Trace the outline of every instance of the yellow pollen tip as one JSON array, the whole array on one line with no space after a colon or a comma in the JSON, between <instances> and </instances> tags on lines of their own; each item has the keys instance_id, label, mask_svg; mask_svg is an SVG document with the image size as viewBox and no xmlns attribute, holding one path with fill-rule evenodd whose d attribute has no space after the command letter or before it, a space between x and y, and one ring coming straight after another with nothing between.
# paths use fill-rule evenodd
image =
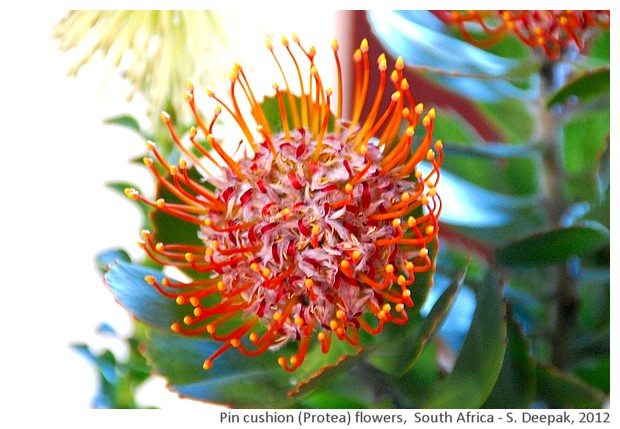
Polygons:
<instances>
[{"instance_id":1,"label":"yellow pollen tip","mask_svg":"<svg viewBox=\"0 0 620 429\"><path fill-rule=\"evenodd\" d=\"M392 221L392 225L394 228L398 228L400 226L401 222L402 221L398 218L397 218Z\"/></svg>"},{"instance_id":2,"label":"yellow pollen tip","mask_svg":"<svg viewBox=\"0 0 620 429\"><path fill-rule=\"evenodd\" d=\"M265 42L266 46L267 49L271 51L273 50L273 46L271 40L267 39Z\"/></svg>"},{"instance_id":3,"label":"yellow pollen tip","mask_svg":"<svg viewBox=\"0 0 620 429\"><path fill-rule=\"evenodd\" d=\"M299 360L297 356L292 356L290 359L290 363L293 365L297 365L299 361Z\"/></svg>"},{"instance_id":4,"label":"yellow pollen tip","mask_svg":"<svg viewBox=\"0 0 620 429\"><path fill-rule=\"evenodd\" d=\"M343 310L338 310L336 313L336 317L341 320L345 318L345 314Z\"/></svg>"},{"instance_id":5,"label":"yellow pollen tip","mask_svg":"<svg viewBox=\"0 0 620 429\"><path fill-rule=\"evenodd\" d=\"M164 286L168 287L170 286L170 282L169 278L165 277L164 277L161 282Z\"/></svg>"},{"instance_id":6,"label":"yellow pollen tip","mask_svg":"<svg viewBox=\"0 0 620 429\"><path fill-rule=\"evenodd\" d=\"M181 158L179 161L179 168L182 168L180 169L185 170L187 167L187 163L185 159Z\"/></svg>"},{"instance_id":7,"label":"yellow pollen tip","mask_svg":"<svg viewBox=\"0 0 620 429\"><path fill-rule=\"evenodd\" d=\"M203 368L204 370L208 370L212 367L212 363L211 359L206 359L203 364Z\"/></svg>"},{"instance_id":8,"label":"yellow pollen tip","mask_svg":"<svg viewBox=\"0 0 620 429\"><path fill-rule=\"evenodd\" d=\"M318 235L320 232L320 227L317 225L313 225L312 230L312 234L314 235Z\"/></svg>"},{"instance_id":9,"label":"yellow pollen tip","mask_svg":"<svg viewBox=\"0 0 620 429\"><path fill-rule=\"evenodd\" d=\"M286 358L282 357L281 357L279 358L278 359L278 364L283 367L286 365Z\"/></svg>"},{"instance_id":10,"label":"yellow pollen tip","mask_svg":"<svg viewBox=\"0 0 620 429\"><path fill-rule=\"evenodd\" d=\"M220 292L226 289L225 288L225 287L223 282L221 281L220 280L217 284L217 288Z\"/></svg>"},{"instance_id":11,"label":"yellow pollen tip","mask_svg":"<svg viewBox=\"0 0 620 429\"><path fill-rule=\"evenodd\" d=\"M311 46L308 53L310 57L314 57L316 54L316 50L315 46Z\"/></svg>"},{"instance_id":12,"label":"yellow pollen tip","mask_svg":"<svg viewBox=\"0 0 620 429\"><path fill-rule=\"evenodd\" d=\"M329 325L332 330L336 330L338 327L339 326L337 321L336 320L332 320Z\"/></svg>"},{"instance_id":13,"label":"yellow pollen tip","mask_svg":"<svg viewBox=\"0 0 620 429\"><path fill-rule=\"evenodd\" d=\"M408 90L410 87L406 78L402 80L401 85L401 89L404 91Z\"/></svg>"},{"instance_id":14,"label":"yellow pollen tip","mask_svg":"<svg viewBox=\"0 0 620 429\"><path fill-rule=\"evenodd\" d=\"M415 173L415 177L418 179L422 178L423 174L421 170L417 170Z\"/></svg>"},{"instance_id":15,"label":"yellow pollen tip","mask_svg":"<svg viewBox=\"0 0 620 429\"><path fill-rule=\"evenodd\" d=\"M326 336L327 335L323 332L319 332L317 335L317 340L321 342L325 340Z\"/></svg>"},{"instance_id":16,"label":"yellow pollen tip","mask_svg":"<svg viewBox=\"0 0 620 429\"><path fill-rule=\"evenodd\" d=\"M353 189L353 186L349 183L348 182L345 186L344 191L347 193L351 193Z\"/></svg>"},{"instance_id":17,"label":"yellow pollen tip","mask_svg":"<svg viewBox=\"0 0 620 429\"><path fill-rule=\"evenodd\" d=\"M124 190L124 194L129 198L133 200L137 200L139 198L139 194L135 189L131 188L127 188Z\"/></svg>"},{"instance_id":18,"label":"yellow pollen tip","mask_svg":"<svg viewBox=\"0 0 620 429\"><path fill-rule=\"evenodd\" d=\"M148 168L152 167L153 163L153 161L152 159L148 157L144 157L143 160L144 165Z\"/></svg>"},{"instance_id":19,"label":"yellow pollen tip","mask_svg":"<svg viewBox=\"0 0 620 429\"><path fill-rule=\"evenodd\" d=\"M394 102L398 102L401 96L401 92L399 91L395 91L391 96L391 100Z\"/></svg>"},{"instance_id":20,"label":"yellow pollen tip","mask_svg":"<svg viewBox=\"0 0 620 429\"><path fill-rule=\"evenodd\" d=\"M391 306L387 303L383 305L382 309L385 313L389 313L391 310Z\"/></svg>"},{"instance_id":21,"label":"yellow pollen tip","mask_svg":"<svg viewBox=\"0 0 620 429\"><path fill-rule=\"evenodd\" d=\"M189 131L191 139L192 138L194 138L197 134L197 129L195 127L191 127Z\"/></svg>"},{"instance_id":22,"label":"yellow pollen tip","mask_svg":"<svg viewBox=\"0 0 620 429\"><path fill-rule=\"evenodd\" d=\"M212 335L214 334L216 330L214 325L212 324L208 324L206 328L208 333Z\"/></svg>"},{"instance_id":23,"label":"yellow pollen tip","mask_svg":"<svg viewBox=\"0 0 620 429\"><path fill-rule=\"evenodd\" d=\"M435 108L431 108L428 113L428 117L432 120L434 120L436 115L436 113Z\"/></svg>"},{"instance_id":24,"label":"yellow pollen tip","mask_svg":"<svg viewBox=\"0 0 620 429\"><path fill-rule=\"evenodd\" d=\"M190 304L195 307L196 307L200 304L200 300L196 297L191 297L190 300Z\"/></svg>"},{"instance_id":25,"label":"yellow pollen tip","mask_svg":"<svg viewBox=\"0 0 620 429\"><path fill-rule=\"evenodd\" d=\"M387 264L389 265L386 265L385 269L386 273L390 274L394 272L394 266L391 264Z\"/></svg>"},{"instance_id":26,"label":"yellow pollen tip","mask_svg":"<svg viewBox=\"0 0 620 429\"><path fill-rule=\"evenodd\" d=\"M360 46L360 50L365 53L366 52L368 52L369 48L369 44L367 39L365 38L364 38L361 43Z\"/></svg>"},{"instance_id":27,"label":"yellow pollen tip","mask_svg":"<svg viewBox=\"0 0 620 429\"><path fill-rule=\"evenodd\" d=\"M406 129L406 135L409 137L413 137L415 130L413 126L411 126Z\"/></svg>"},{"instance_id":28,"label":"yellow pollen tip","mask_svg":"<svg viewBox=\"0 0 620 429\"><path fill-rule=\"evenodd\" d=\"M194 255L191 253L187 252L184 256L185 256L185 260L188 262L190 262L194 261Z\"/></svg>"},{"instance_id":29,"label":"yellow pollen tip","mask_svg":"<svg viewBox=\"0 0 620 429\"><path fill-rule=\"evenodd\" d=\"M361 257L362 255L360 251L359 250L355 250L352 254L352 258L354 261L358 261Z\"/></svg>"},{"instance_id":30,"label":"yellow pollen tip","mask_svg":"<svg viewBox=\"0 0 620 429\"><path fill-rule=\"evenodd\" d=\"M414 264L412 262L408 261L405 266L406 270L411 271L413 270L414 266Z\"/></svg>"},{"instance_id":31,"label":"yellow pollen tip","mask_svg":"<svg viewBox=\"0 0 620 429\"><path fill-rule=\"evenodd\" d=\"M147 140L146 143L147 150L152 151L156 150L155 149L155 143L153 141L149 140Z\"/></svg>"},{"instance_id":32,"label":"yellow pollen tip","mask_svg":"<svg viewBox=\"0 0 620 429\"><path fill-rule=\"evenodd\" d=\"M170 121L170 115L166 112L162 111L160 114L160 117L162 121L164 124L168 124Z\"/></svg>"},{"instance_id":33,"label":"yellow pollen tip","mask_svg":"<svg viewBox=\"0 0 620 429\"><path fill-rule=\"evenodd\" d=\"M430 188L428 192L428 195L432 197L436 196L436 190L433 186L433 188Z\"/></svg>"},{"instance_id":34,"label":"yellow pollen tip","mask_svg":"<svg viewBox=\"0 0 620 429\"><path fill-rule=\"evenodd\" d=\"M214 254L214 250L211 248L207 248L205 251L205 255L208 257L212 257Z\"/></svg>"},{"instance_id":35,"label":"yellow pollen tip","mask_svg":"<svg viewBox=\"0 0 620 429\"><path fill-rule=\"evenodd\" d=\"M193 313L195 317L200 317L203 313L203 309L199 307L195 307L197 308L194 308Z\"/></svg>"},{"instance_id":36,"label":"yellow pollen tip","mask_svg":"<svg viewBox=\"0 0 620 429\"><path fill-rule=\"evenodd\" d=\"M345 269L349 268L350 264L349 263L347 260L342 260L340 263L340 267L341 269Z\"/></svg>"},{"instance_id":37,"label":"yellow pollen tip","mask_svg":"<svg viewBox=\"0 0 620 429\"><path fill-rule=\"evenodd\" d=\"M401 200L404 201L408 201L410 198L410 194L409 196L408 192L403 192L401 196Z\"/></svg>"},{"instance_id":38,"label":"yellow pollen tip","mask_svg":"<svg viewBox=\"0 0 620 429\"><path fill-rule=\"evenodd\" d=\"M316 66L312 66L311 68L311 72L313 76L317 76L318 74L318 70Z\"/></svg>"},{"instance_id":39,"label":"yellow pollen tip","mask_svg":"<svg viewBox=\"0 0 620 429\"><path fill-rule=\"evenodd\" d=\"M250 341L253 343L255 343L258 339L258 334L257 334L254 332L252 332L249 336Z\"/></svg>"},{"instance_id":40,"label":"yellow pollen tip","mask_svg":"<svg viewBox=\"0 0 620 429\"><path fill-rule=\"evenodd\" d=\"M431 235L433 234L435 229L434 226L430 225L425 229L426 234Z\"/></svg>"},{"instance_id":41,"label":"yellow pollen tip","mask_svg":"<svg viewBox=\"0 0 620 429\"><path fill-rule=\"evenodd\" d=\"M206 92L207 96L212 97L216 96L215 95L215 94L212 90L208 90L207 88Z\"/></svg>"},{"instance_id":42,"label":"yellow pollen tip","mask_svg":"<svg viewBox=\"0 0 620 429\"><path fill-rule=\"evenodd\" d=\"M236 338L232 339L230 341L231 346L237 348L240 346L240 340Z\"/></svg>"},{"instance_id":43,"label":"yellow pollen tip","mask_svg":"<svg viewBox=\"0 0 620 429\"><path fill-rule=\"evenodd\" d=\"M414 225L415 227L416 222L415 218L411 216L408 219L408 225L411 229Z\"/></svg>"},{"instance_id":44,"label":"yellow pollen tip","mask_svg":"<svg viewBox=\"0 0 620 429\"><path fill-rule=\"evenodd\" d=\"M212 240L211 242L211 246L213 249L217 249L219 247L219 243L215 240Z\"/></svg>"},{"instance_id":45,"label":"yellow pollen tip","mask_svg":"<svg viewBox=\"0 0 620 429\"><path fill-rule=\"evenodd\" d=\"M427 151L427 158L429 161L433 159L434 159L434 151L432 149L429 149L428 153Z\"/></svg>"},{"instance_id":46,"label":"yellow pollen tip","mask_svg":"<svg viewBox=\"0 0 620 429\"><path fill-rule=\"evenodd\" d=\"M282 212L283 215L286 216L290 215L290 211L291 212L289 208L284 208Z\"/></svg>"},{"instance_id":47,"label":"yellow pollen tip","mask_svg":"<svg viewBox=\"0 0 620 429\"><path fill-rule=\"evenodd\" d=\"M161 198L156 201L156 206L160 209L164 208L166 203L164 199L162 198Z\"/></svg>"},{"instance_id":48,"label":"yellow pollen tip","mask_svg":"<svg viewBox=\"0 0 620 429\"><path fill-rule=\"evenodd\" d=\"M164 244L160 242L158 242L155 246L155 250L158 252L162 252L164 248Z\"/></svg>"},{"instance_id":49,"label":"yellow pollen tip","mask_svg":"<svg viewBox=\"0 0 620 429\"><path fill-rule=\"evenodd\" d=\"M181 296L177 296L177 298L175 300L176 304L181 305L186 304L186 302L185 297Z\"/></svg>"},{"instance_id":50,"label":"yellow pollen tip","mask_svg":"<svg viewBox=\"0 0 620 429\"><path fill-rule=\"evenodd\" d=\"M259 265L256 263L252 263L251 262L250 267L253 271L258 272L259 270Z\"/></svg>"},{"instance_id":51,"label":"yellow pollen tip","mask_svg":"<svg viewBox=\"0 0 620 429\"><path fill-rule=\"evenodd\" d=\"M406 289L401 293L403 294L401 294L404 299L410 298L411 294L410 290Z\"/></svg>"},{"instance_id":52,"label":"yellow pollen tip","mask_svg":"<svg viewBox=\"0 0 620 429\"><path fill-rule=\"evenodd\" d=\"M295 43L300 43L300 40L297 34L296 33L292 33L292 38Z\"/></svg>"},{"instance_id":53,"label":"yellow pollen tip","mask_svg":"<svg viewBox=\"0 0 620 429\"><path fill-rule=\"evenodd\" d=\"M399 313L402 313L404 310L404 305L401 303L400 303L395 306L395 311Z\"/></svg>"},{"instance_id":54,"label":"yellow pollen tip","mask_svg":"<svg viewBox=\"0 0 620 429\"><path fill-rule=\"evenodd\" d=\"M426 257L428 254L428 250L427 248L423 248L419 251L419 255L422 257Z\"/></svg>"},{"instance_id":55,"label":"yellow pollen tip","mask_svg":"<svg viewBox=\"0 0 620 429\"><path fill-rule=\"evenodd\" d=\"M179 323L175 322L170 327L170 329L174 332L179 332L181 328Z\"/></svg>"},{"instance_id":56,"label":"yellow pollen tip","mask_svg":"<svg viewBox=\"0 0 620 429\"><path fill-rule=\"evenodd\" d=\"M436 149L440 151L443 149L443 142L441 140L437 140L435 144Z\"/></svg>"},{"instance_id":57,"label":"yellow pollen tip","mask_svg":"<svg viewBox=\"0 0 620 429\"><path fill-rule=\"evenodd\" d=\"M150 237L150 231L146 230L142 230L141 233L142 238L146 240Z\"/></svg>"},{"instance_id":58,"label":"yellow pollen tip","mask_svg":"<svg viewBox=\"0 0 620 429\"><path fill-rule=\"evenodd\" d=\"M406 283L406 280L404 276L402 275L401 274L398 278L397 283L402 286Z\"/></svg>"},{"instance_id":59,"label":"yellow pollen tip","mask_svg":"<svg viewBox=\"0 0 620 429\"><path fill-rule=\"evenodd\" d=\"M362 54L360 50L358 48L354 53L354 61L358 62L361 61L362 57Z\"/></svg>"},{"instance_id":60,"label":"yellow pollen tip","mask_svg":"<svg viewBox=\"0 0 620 429\"><path fill-rule=\"evenodd\" d=\"M415 111L418 115L422 113L424 109L424 107L423 103L420 103L415 106Z\"/></svg>"},{"instance_id":61,"label":"yellow pollen tip","mask_svg":"<svg viewBox=\"0 0 620 429\"><path fill-rule=\"evenodd\" d=\"M336 39L333 39L331 46L332 50L334 51L338 51L339 47L338 43Z\"/></svg>"},{"instance_id":62,"label":"yellow pollen tip","mask_svg":"<svg viewBox=\"0 0 620 429\"><path fill-rule=\"evenodd\" d=\"M185 316L183 319L184 324L189 325L191 325L193 321L193 318L189 316Z\"/></svg>"},{"instance_id":63,"label":"yellow pollen tip","mask_svg":"<svg viewBox=\"0 0 620 429\"><path fill-rule=\"evenodd\" d=\"M364 145L361 145L359 149L359 153L362 155L365 155L367 152L367 148L366 144L362 144Z\"/></svg>"},{"instance_id":64,"label":"yellow pollen tip","mask_svg":"<svg viewBox=\"0 0 620 429\"><path fill-rule=\"evenodd\" d=\"M194 85L192 81L188 79L187 82L187 88L189 91L193 91L194 89Z\"/></svg>"},{"instance_id":65,"label":"yellow pollen tip","mask_svg":"<svg viewBox=\"0 0 620 429\"><path fill-rule=\"evenodd\" d=\"M402 57L398 57L395 64L395 68L398 70L400 70L404 69L404 61Z\"/></svg>"},{"instance_id":66,"label":"yellow pollen tip","mask_svg":"<svg viewBox=\"0 0 620 429\"><path fill-rule=\"evenodd\" d=\"M273 89L277 91L279 90L279 85L277 83L273 83L272 86Z\"/></svg>"},{"instance_id":67,"label":"yellow pollen tip","mask_svg":"<svg viewBox=\"0 0 620 429\"><path fill-rule=\"evenodd\" d=\"M188 90L187 89L184 93L184 97L187 101L191 101L193 97L193 94Z\"/></svg>"},{"instance_id":68,"label":"yellow pollen tip","mask_svg":"<svg viewBox=\"0 0 620 429\"><path fill-rule=\"evenodd\" d=\"M144 280L150 285L154 285L156 282L156 280L154 276L148 275L144 277Z\"/></svg>"},{"instance_id":69,"label":"yellow pollen tip","mask_svg":"<svg viewBox=\"0 0 620 429\"><path fill-rule=\"evenodd\" d=\"M305 278L304 284L306 288L311 288L314 284L313 280L309 278L307 278L306 280Z\"/></svg>"},{"instance_id":70,"label":"yellow pollen tip","mask_svg":"<svg viewBox=\"0 0 620 429\"><path fill-rule=\"evenodd\" d=\"M295 320L295 324L298 326L301 326L305 323L304 322L303 318L299 317L298 316Z\"/></svg>"},{"instance_id":71,"label":"yellow pollen tip","mask_svg":"<svg viewBox=\"0 0 620 429\"><path fill-rule=\"evenodd\" d=\"M387 318L386 313L382 310L377 313L377 315L378 319L382 320L386 320Z\"/></svg>"},{"instance_id":72,"label":"yellow pollen tip","mask_svg":"<svg viewBox=\"0 0 620 429\"><path fill-rule=\"evenodd\" d=\"M210 219L205 219L203 223L204 223L205 226L210 227L212 224L212 220Z\"/></svg>"},{"instance_id":73,"label":"yellow pollen tip","mask_svg":"<svg viewBox=\"0 0 620 429\"><path fill-rule=\"evenodd\" d=\"M262 275L265 277L269 277L271 273L270 269L268 268L263 268L262 271Z\"/></svg>"},{"instance_id":74,"label":"yellow pollen tip","mask_svg":"<svg viewBox=\"0 0 620 429\"><path fill-rule=\"evenodd\" d=\"M274 321L278 322L279 321L280 321L282 317L281 313L277 312L275 312L273 316Z\"/></svg>"},{"instance_id":75,"label":"yellow pollen tip","mask_svg":"<svg viewBox=\"0 0 620 429\"><path fill-rule=\"evenodd\" d=\"M428 205L429 203L428 197L427 196L423 196L422 200L422 204L424 205Z\"/></svg>"}]
</instances>

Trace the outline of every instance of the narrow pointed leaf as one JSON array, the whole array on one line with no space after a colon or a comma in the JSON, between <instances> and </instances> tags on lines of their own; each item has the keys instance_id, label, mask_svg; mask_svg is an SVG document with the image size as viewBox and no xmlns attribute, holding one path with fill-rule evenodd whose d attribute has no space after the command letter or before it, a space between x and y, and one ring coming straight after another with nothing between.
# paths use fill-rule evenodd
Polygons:
<instances>
[{"instance_id":1,"label":"narrow pointed leaf","mask_svg":"<svg viewBox=\"0 0 620 429\"><path fill-rule=\"evenodd\" d=\"M581 102L587 101L604 94L608 94L610 90L610 67L603 67L598 69L586 72L573 79L552 95L547 102L547 108L555 104L563 103L572 98L575 97Z\"/></svg>"},{"instance_id":2,"label":"narrow pointed leaf","mask_svg":"<svg viewBox=\"0 0 620 429\"><path fill-rule=\"evenodd\" d=\"M502 292L502 284L496 272L491 270L484 282L476 292L476 308L471 326L460 354L450 375L435 387L424 404L423 408L478 408L483 405L491 393L500 373L506 349L506 310Z\"/></svg>"},{"instance_id":3,"label":"narrow pointed leaf","mask_svg":"<svg viewBox=\"0 0 620 429\"><path fill-rule=\"evenodd\" d=\"M374 353L369 360L374 366L390 374L398 376L408 371L420 355L428 343L438 331L446 317L457 294L463 282L466 272L465 268L452 282L435 303L426 317L419 315L409 322L414 328L406 334L396 338Z\"/></svg>"},{"instance_id":4,"label":"narrow pointed leaf","mask_svg":"<svg viewBox=\"0 0 620 429\"><path fill-rule=\"evenodd\" d=\"M164 330L169 331L172 323L177 322L182 322L184 315L191 313L191 305L178 306L174 300L163 295L145 280L145 276L153 276L160 285L164 276L162 272L125 262L121 260L117 260L109 264L109 269L104 278L106 284L113 293L116 300L136 318L150 326Z\"/></svg>"},{"instance_id":5,"label":"narrow pointed leaf","mask_svg":"<svg viewBox=\"0 0 620 429\"><path fill-rule=\"evenodd\" d=\"M118 125L127 128L136 132L141 135L142 135L139 123L133 116L129 115L120 115L108 118L103 122L106 124Z\"/></svg>"},{"instance_id":6,"label":"narrow pointed leaf","mask_svg":"<svg viewBox=\"0 0 620 429\"><path fill-rule=\"evenodd\" d=\"M505 265L514 266L529 266L536 265L541 266L565 261L572 256L585 256L608 243L610 236L607 228L595 222L585 222L580 226L575 226L533 235L507 245L496 252L497 261Z\"/></svg>"},{"instance_id":7,"label":"narrow pointed leaf","mask_svg":"<svg viewBox=\"0 0 620 429\"><path fill-rule=\"evenodd\" d=\"M565 373L551 367L546 367L539 364L536 369L537 383L537 393L538 399L542 401L550 408L589 409L600 408L603 406L605 398L603 393L597 389L587 384L575 376L568 373Z\"/></svg>"},{"instance_id":8,"label":"narrow pointed leaf","mask_svg":"<svg viewBox=\"0 0 620 429\"><path fill-rule=\"evenodd\" d=\"M500 375L490 396L484 405L484 408L498 409L519 408L530 408L535 398L536 386L536 366L530 354L530 347L528 341L519 325L516 321L512 310L508 306L508 345Z\"/></svg>"}]
</instances>

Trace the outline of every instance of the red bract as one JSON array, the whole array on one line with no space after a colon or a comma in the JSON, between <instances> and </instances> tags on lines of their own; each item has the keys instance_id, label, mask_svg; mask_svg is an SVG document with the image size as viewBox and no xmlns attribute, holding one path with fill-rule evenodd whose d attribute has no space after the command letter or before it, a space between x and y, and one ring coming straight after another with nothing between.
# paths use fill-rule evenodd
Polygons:
<instances>
[{"instance_id":1,"label":"red bract","mask_svg":"<svg viewBox=\"0 0 620 429\"><path fill-rule=\"evenodd\" d=\"M305 50L295 36L296 48L283 38L283 45L297 73L288 79L286 92L274 84L281 117L282 132L273 132L241 66L236 65L231 75L230 104L209 93L219 104L211 121L204 121L196 108L192 85L185 94L198 126L190 131L189 140L195 151L188 150L174 131L167 113L161 115L177 145L189 159L170 166L152 143L147 144L154 157L144 161L164 187L182 202L151 201L132 189L126 190L126 195L193 224L204 246L154 242L152 233L144 231L142 247L159 263L203 274L201 278L184 284L166 278L160 282L148 275L146 281L182 306L190 303L194 311L170 329L184 335L209 335L223 345L203 362L208 370L217 358L233 346L247 355L256 355L294 341L298 350L290 357L280 356L279 365L292 372L302 364L312 340L318 341L325 354L334 340L360 344L359 330L378 335L386 323L405 324L408 320L406 307L412 307L411 290L416 274L434 268L426 245L437 237L441 201L436 191L443 149L440 140L431 148L435 112L415 103L403 70L403 59L398 59L390 75L384 54L376 60L380 81L378 88L369 88L370 67L366 39L354 55L356 78L351 121L342 119L342 81L337 42L332 46L338 73L338 101L325 85L314 63L315 49ZM252 152L235 159L226 153L215 135L215 121L224 111L232 116L243 133ZM218 175L210 174L195 152L220 165ZM288 82L298 82L302 92L298 104L288 89ZM203 174L204 181L196 181L189 176L189 161ZM250 103L251 120L243 115L238 102ZM393 89L388 107L379 106L390 85ZM207 151L197 140L200 132L216 153ZM428 166L425 174L418 168L425 159ZM416 132L419 121L424 129L419 139ZM280 64L271 44L267 43L274 59ZM307 63L307 71L303 71L302 60Z\"/></svg>"},{"instance_id":2,"label":"red bract","mask_svg":"<svg viewBox=\"0 0 620 429\"><path fill-rule=\"evenodd\" d=\"M591 11L563 10L535 10L521 11L513 10L479 11L472 10L468 11L437 11L436 13L444 22L458 26L464 38L470 43L483 47L495 44L508 34L514 34L524 43L533 48L541 48L550 59L558 59L564 47L574 45L582 52L588 33L599 28L609 29L610 23L610 11L599 10Z\"/></svg>"}]
</instances>

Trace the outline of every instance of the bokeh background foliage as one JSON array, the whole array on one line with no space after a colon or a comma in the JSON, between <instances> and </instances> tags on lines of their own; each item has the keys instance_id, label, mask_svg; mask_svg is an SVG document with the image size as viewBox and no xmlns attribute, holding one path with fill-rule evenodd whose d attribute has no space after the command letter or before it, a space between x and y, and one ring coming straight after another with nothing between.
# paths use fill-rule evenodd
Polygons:
<instances>
[{"instance_id":1,"label":"bokeh background foliage","mask_svg":"<svg viewBox=\"0 0 620 429\"><path fill-rule=\"evenodd\" d=\"M370 28L388 53L403 57L415 95L416 82L430 82L437 90L438 112L433 136L444 142L445 154L439 191L444 202L439 242L430 247L436 259L436 273L419 275L413 288L415 307L409 310L409 324L402 326L388 325L379 337L363 337L364 351L336 342L325 356L316 347L308 353L307 363L295 373L285 373L276 363L277 355L267 352L250 360L233 349L209 371L202 370L202 361L219 346L207 337L184 338L169 331L170 323L181 320L186 311L143 282L146 274L162 278L161 266L151 259L132 260L124 249L109 249L98 255L97 264L119 302L144 323L136 322L135 336L126 339L130 350L127 360L117 359L110 350L95 354L85 343L73 346L97 368L101 381L93 405L97 407L130 408L144 406L135 402L135 392L153 371L163 376L181 396L237 407L404 408L598 408L607 405L610 389L610 32L603 30L589 34L583 51L567 48L559 58L551 59L509 35L491 47L481 49L464 41L460 32L444 24L429 11L371 11L366 14ZM157 214L138 202L144 225L164 241L171 230L188 243L198 240L195 227L170 216ZM143 123L127 114L108 119L109 123L157 141L171 161L180 157L158 123ZM467 102L477 113L475 121L440 100L446 92ZM173 101L183 93L170 91L161 103L177 118ZM273 100L264 102L269 118L278 118ZM481 136L480 128L491 129L496 138L491 141ZM109 188L121 192L131 183L110 183ZM101 335L115 335L112 327L102 324ZM172 200L165 189L155 189L156 196ZM193 124L177 123L185 131Z\"/></svg>"}]
</instances>

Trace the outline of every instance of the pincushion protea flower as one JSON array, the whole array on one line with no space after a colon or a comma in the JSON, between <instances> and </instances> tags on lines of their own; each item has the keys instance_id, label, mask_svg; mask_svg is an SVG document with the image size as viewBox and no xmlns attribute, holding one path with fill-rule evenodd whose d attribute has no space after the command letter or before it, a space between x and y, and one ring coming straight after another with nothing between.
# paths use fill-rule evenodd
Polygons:
<instances>
[{"instance_id":1,"label":"pincushion protea flower","mask_svg":"<svg viewBox=\"0 0 620 429\"><path fill-rule=\"evenodd\" d=\"M143 159L162 185L182 202L151 201L134 189L126 189L127 196L195 225L203 246L156 242L154 234L144 230L142 246L157 263L203 274L200 278L186 283L146 276L145 281L178 304L192 309L181 323L173 323L170 330L185 335L209 335L222 346L204 361L205 370L217 364L215 360L232 347L247 355L256 355L293 341L298 349L291 357L279 356L278 363L289 372L301 366L312 341L318 341L324 354L334 340L360 345L360 330L378 335L386 323L405 324L408 320L406 308L414 305L410 293L417 273L434 269L427 245L437 237L441 201L436 191L442 157L442 141L431 142L435 111L416 104L403 70L403 61L399 57L390 75L385 55L378 57L379 86L373 92L369 83L371 70L366 39L355 53L356 81L350 122L342 117L343 105L341 68L336 40L332 46L338 77L337 102L331 89L326 87L315 65L315 48L305 50L296 36L294 47L283 37L283 45L295 68L302 95L296 99L290 91L289 81L270 41L267 46L280 69L287 90L274 86L283 130L274 132L250 86L243 68L236 64L230 76L230 103L226 103L209 90L207 94L219 103L211 120L205 121L197 109L193 85L189 84L185 95L198 126L189 132L190 151L177 135L166 112L161 115L175 142L187 157L174 166L163 158L152 141L146 144L154 156ZM236 160L226 153L217 137L215 123L224 111L233 117L252 151ZM203 176L204 183L190 177L190 162ZM219 166L219 174L210 174L204 164L209 160ZM241 100L248 101L252 119L244 116L240 107ZM387 90L391 92L390 104L382 109L380 104ZM198 139L200 132L215 152L207 151ZM425 159L429 167L426 174L419 167ZM306 73L303 69L302 60L308 61ZM420 121L424 135L418 137Z\"/></svg>"},{"instance_id":2,"label":"pincushion protea flower","mask_svg":"<svg viewBox=\"0 0 620 429\"><path fill-rule=\"evenodd\" d=\"M610 22L610 12L602 10L590 11L564 10L546 10L510 11L506 10L490 11L439 11L435 13L445 22L457 25L463 36L468 42L480 46L488 46L496 43L509 33L513 33L524 43L533 48L540 47L548 57L555 59L559 58L563 48L573 44L582 52L584 45L588 32L597 28L609 28ZM481 37L472 36L472 30L484 32L485 36Z\"/></svg>"}]
</instances>

